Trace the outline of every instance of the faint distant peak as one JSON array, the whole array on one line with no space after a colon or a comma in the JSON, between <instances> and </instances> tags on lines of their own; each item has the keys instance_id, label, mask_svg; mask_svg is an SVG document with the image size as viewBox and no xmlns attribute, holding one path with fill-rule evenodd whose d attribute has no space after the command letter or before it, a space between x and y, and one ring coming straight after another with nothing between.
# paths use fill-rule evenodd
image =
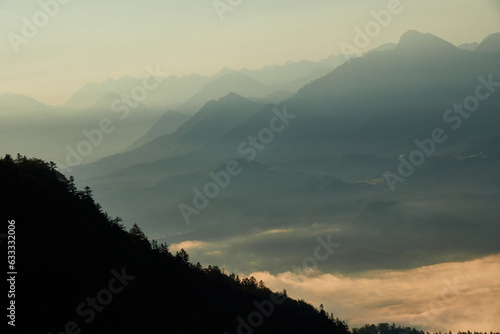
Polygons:
<instances>
[{"instance_id":1,"label":"faint distant peak","mask_svg":"<svg viewBox=\"0 0 500 334\"><path fill-rule=\"evenodd\" d=\"M500 51L500 32L499 32L488 35L481 43L480 43L474 51L477 52L496 52Z\"/></svg>"},{"instance_id":2,"label":"faint distant peak","mask_svg":"<svg viewBox=\"0 0 500 334\"><path fill-rule=\"evenodd\" d=\"M182 76L183 78L196 79L201 78L205 78L205 77L197 73L191 73L191 74L183 76ZM170 76L178 79L179 77L171 75L173 76Z\"/></svg>"},{"instance_id":3,"label":"faint distant peak","mask_svg":"<svg viewBox=\"0 0 500 334\"><path fill-rule=\"evenodd\" d=\"M107 92L89 108L87 109L91 110L89 109L95 110L95 109L99 110L103 110L110 109L112 104L114 100L120 99L121 96L118 93L114 92Z\"/></svg>"},{"instance_id":4,"label":"faint distant peak","mask_svg":"<svg viewBox=\"0 0 500 334\"><path fill-rule=\"evenodd\" d=\"M429 33L422 33L415 30L411 30L402 35L402 36L396 50L403 51L418 51L427 50L444 51L448 51L457 50L456 46L436 36Z\"/></svg>"},{"instance_id":5,"label":"faint distant peak","mask_svg":"<svg viewBox=\"0 0 500 334\"><path fill-rule=\"evenodd\" d=\"M31 108L45 106L44 104L33 98L25 95L8 92L4 92L0 97L0 102L1 106L15 108Z\"/></svg>"},{"instance_id":6,"label":"faint distant peak","mask_svg":"<svg viewBox=\"0 0 500 334\"><path fill-rule=\"evenodd\" d=\"M457 47L462 50L470 51L474 51L479 45L479 43L475 42L471 42L473 43L465 43L458 46Z\"/></svg>"},{"instance_id":7,"label":"faint distant peak","mask_svg":"<svg viewBox=\"0 0 500 334\"><path fill-rule=\"evenodd\" d=\"M380 46L367 51L363 54L365 55L376 52L381 52L393 50L398 46L398 44L389 42L381 45Z\"/></svg>"},{"instance_id":8,"label":"faint distant peak","mask_svg":"<svg viewBox=\"0 0 500 334\"><path fill-rule=\"evenodd\" d=\"M220 99L220 101L224 102L226 101L230 101L241 100L245 99L245 98L238 94L234 92L229 92L228 95L225 96Z\"/></svg>"},{"instance_id":9,"label":"faint distant peak","mask_svg":"<svg viewBox=\"0 0 500 334\"><path fill-rule=\"evenodd\" d=\"M245 97L234 92L229 92L227 95L222 97L216 101L212 101L215 103L219 105L243 105L247 103L253 103L252 101Z\"/></svg>"},{"instance_id":10,"label":"faint distant peak","mask_svg":"<svg viewBox=\"0 0 500 334\"><path fill-rule=\"evenodd\" d=\"M231 74L238 73L238 72L228 67L224 67L218 72L214 75L215 78L225 76Z\"/></svg>"},{"instance_id":11,"label":"faint distant peak","mask_svg":"<svg viewBox=\"0 0 500 334\"><path fill-rule=\"evenodd\" d=\"M261 86L262 84L257 80L248 75L246 75L242 73L234 71L218 77L209 84L209 86L215 85L236 84L251 84Z\"/></svg>"},{"instance_id":12,"label":"faint distant peak","mask_svg":"<svg viewBox=\"0 0 500 334\"><path fill-rule=\"evenodd\" d=\"M19 97L26 98L30 98L30 97L23 95L15 93L9 92L10 91L5 91L0 97L5 98L21 98Z\"/></svg>"}]
</instances>

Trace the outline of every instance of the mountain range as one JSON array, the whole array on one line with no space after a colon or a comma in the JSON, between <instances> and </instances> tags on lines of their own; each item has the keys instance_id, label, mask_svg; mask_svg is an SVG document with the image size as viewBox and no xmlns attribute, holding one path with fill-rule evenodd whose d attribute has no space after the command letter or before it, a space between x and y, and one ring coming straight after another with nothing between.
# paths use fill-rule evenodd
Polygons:
<instances>
[{"instance_id":1,"label":"mountain range","mask_svg":"<svg viewBox=\"0 0 500 334\"><path fill-rule=\"evenodd\" d=\"M432 34L409 31L402 36L399 43L386 45L344 62L337 56L318 62L301 62L267 67L258 71L225 69L210 78L198 76L165 78L160 87L180 84L178 92L170 96L159 88L153 102L144 101L131 111L110 154L95 155L70 169L81 185L91 185L94 197L114 215L120 215L128 225L141 220L145 233L161 241L202 245L189 250L192 257L203 263L216 263L234 271L249 272L263 270L278 274L314 249L317 237L327 234L342 244L333 261L317 264L320 271L350 273L370 269L409 268L448 261L460 261L500 251L496 237L500 231L493 213L498 202L500 126L498 85L500 81L500 34L492 34L476 46L456 46ZM139 79L125 78L86 86L62 107L50 107L54 118L61 117L65 108L74 106L87 108L66 119L89 128L105 117L115 120L121 115L105 108L133 88ZM218 187L215 197L206 191ZM228 165L239 171L229 175ZM68 126L68 132L79 133L74 127ZM192 209L186 218L186 206ZM73 144L83 137L75 136Z\"/></svg>"},{"instance_id":2,"label":"mountain range","mask_svg":"<svg viewBox=\"0 0 500 334\"><path fill-rule=\"evenodd\" d=\"M208 103L173 133L160 136L136 148L75 169L74 173L95 189L96 198L127 221L148 221L144 228L147 233L176 242L203 241L206 248L193 250L193 255L202 261L215 261L228 267L248 272L266 269L277 273L313 247L316 237L328 233L345 244L332 262L318 264L321 270L348 272L370 269L406 268L452 260L470 259L478 255L499 252L496 238L498 228L494 217L482 213L492 211L498 198L498 157L500 117L496 112L500 97L495 92L500 77L497 38L493 35L485 39L475 51L463 50L433 35L410 31L402 36L397 46L374 52L350 60L324 76L307 84L294 95L279 103L262 104L235 93ZM447 139L436 144L421 166L417 166L392 189L388 172L399 175L415 150L423 150L415 142L427 142L435 129L441 129ZM196 197L231 161L236 161L241 170L203 209L195 208ZM474 113L453 112L454 105L467 103L481 84L481 93L488 95ZM281 114L281 130L270 133L271 121ZM195 209L187 220L180 207ZM272 260L260 256L270 250L276 255ZM469 241L472 232L483 237ZM265 245L257 235L267 235ZM447 240L440 239L443 234L450 236Z\"/></svg>"}]
</instances>

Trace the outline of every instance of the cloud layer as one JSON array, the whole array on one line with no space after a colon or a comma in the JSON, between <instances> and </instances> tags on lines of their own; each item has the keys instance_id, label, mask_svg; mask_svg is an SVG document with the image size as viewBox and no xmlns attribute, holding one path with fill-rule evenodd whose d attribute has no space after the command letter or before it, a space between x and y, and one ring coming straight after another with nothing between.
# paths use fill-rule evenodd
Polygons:
<instances>
[{"instance_id":1,"label":"cloud layer","mask_svg":"<svg viewBox=\"0 0 500 334\"><path fill-rule=\"evenodd\" d=\"M316 306L323 303L327 311L349 322L350 326L360 326L366 323L394 322L419 328L436 331L460 330L493 331L500 331L500 255L494 255L466 262L453 262L427 266L405 271L371 271L351 276L320 273L310 276L288 272L275 275L265 272L257 272L250 274L263 281L273 290L286 289L291 297L304 299Z\"/></svg>"}]
</instances>

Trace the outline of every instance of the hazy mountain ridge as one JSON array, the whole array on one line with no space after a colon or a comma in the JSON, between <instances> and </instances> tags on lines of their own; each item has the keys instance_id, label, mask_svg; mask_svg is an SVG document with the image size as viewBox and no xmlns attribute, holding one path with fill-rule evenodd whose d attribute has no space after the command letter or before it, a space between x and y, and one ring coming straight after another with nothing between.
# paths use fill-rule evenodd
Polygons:
<instances>
[{"instance_id":1,"label":"hazy mountain ridge","mask_svg":"<svg viewBox=\"0 0 500 334\"><path fill-rule=\"evenodd\" d=\"M181 125L189 119L188 116L177 111L169 110L164 113L151 127L145 135L140 138L130 146L127 150L133 149L141 146L161 136L175 132Z\"/></svg>"},{"instance_id":2,"label":"hazy mountain ridge","mask_svg":"<svg viewBox=\"0 0 500 334\"><path fill-rule=\"evenodd\" d=\"M500 96L492 94L469 119L464 118L456 133L443 118L445 111L475 92L480 76L500 79L500 61L495 52L473 52L462 50L435 36L411 31L403 35L397 47L350 60L326 75L306 85L295 94L277 105L256 103L233 93L205 104L202 109L172 133L157 122L151 142L144 138L142 146L75 169L74 173L87 179L96 191L96 198L128 221L146 219L145 231L169 236L176 242L203 237L219 242L237 239L238 228L232 225L236 219L239 226L269 228L297 227L316 221L320 227L331 231L337 225L342 232L334 235L345 240L352 240L352 247L343 251L342 260L358 263L355 267L338 265L342 270L354 271L365 266L376 268L394 268L437 263L443 258L465 259L473 248L462 242L468 228L455 230L454 239L460 241L453 245L437 244L434 249L421 253L415 248L409 257L391 257L397 250L397 243L389 237L377 235L362 242L352 239L351 223L373 202L398 202L402 210L412 211L412 205L432 199L442 204L438 212L428 214L432 222L428 229L441 232L447 228L438 226L440 221L455 221L456 214L467 202L488 194L479 206L491 211L498 193L488 182L497 182L497 134L500 127L500 117L496 111ZM243 171L199 214L193 217L193 226L187 227L179 210L179 204L193 204L193 188L201 189L211 180L208 173L219 171L229 160L239 160ZM416 148L415 139L425 140L436 127L444 128L450 139L436 147L434 154L392 193L384 179L385 171L397 172L401 157L407 157ZM277 111L293 116L282 132L277 132L253 162L239 152L239 145L269 126ZM254 263L251 256L228 241L227 255L236 252L240 256L223 259L227 264L249 269L273 268L273 263ZM213 83L215 89L195 100L197 104L214 93L223 94L217 85L230 87L232 76L247 82L249 89L261 89L263 85L245 75L227 70ZM275 240L276 244L291 253L277 255L281 263L288 263L312 245L305 236L295 236L298 247L286 241ZM471 217L464 213L466 225L479 220L476 230L491 236L495 228L490 216ZM392 251L364 260L360 249L375 249L381 241ZM383 216L387 226L397 229L398 213L390 210ZM481 251L484 255L496 251L493 241L487 238ZM131 119L141 114L139 109L130 113ZM138 210L134 203L142 203L146 209ZM408 244L418 249L417 243L409 239ZM117 95L110 94L104 106ZM164 217L172 217L167 225Z\"/></svg>"},{"instance_id":3,"label":"hazy mountain ridge","mask_svg":"<svg viewBox=\"0 0 500 334\"><path fill-rule=\"evenodd\" d=\"M489 236L497 229L491 217L456 217L457 207L487 192L489 197L480 204L488 212L499 194L485 184L485 180L495 180L498 160L492 156L479 160L460 158L473 147L477 155L483 148L473 143L494 137L500 124L500 117L496 111L500 98L494 94L481 104L481 108L455 132L443 120L443 113L472 94L479 83L478 76L500 78L500 59L493 53L476 53L462 50L435 36L412 31L402 36L400 44L392 50L372 53L345 63L327 75L308 84L292 97L277 105L266 105L250 114L240 123L229 126L208 141L189 149L192 133L181 129L196 125L197 114L171 136L184 136L173 156L163 145L146 145L154 161L126 159L113 166L128 165L127 169L109 166L102 170L102 162L83 168L83 172L99 171L103 177L92 180L92 184L103 196L99 198L114 211L121 209L120 198L113 189L120 189L129 206L138 203L148 208L145 213L123 210L121 214L130 219L146 218L152 224L144 228L149 232L161 232L177 241L202 239L217 242L229 242L228 253L240 255L223 259L232 266L251 266L252 270L274 267L273 261L254 265L246 253L253 246L238 250L228 241L240 234L243 226L276 229L300 227L307 221L314 221L325 229L341 226L335 237L341 240L349 240L351 246L343 250L334 267L347 271L355 271L367 266L371 268L405 268L439 262L445 259L467 260L476 245L468 245L465 241L472 222L479 220L474 229ZM181 203L192 205L193 187L200 189L210 181L209 171L220 171L228 160L249 158L238 154L239 145L268 126L276 109L282 112L286 108L288 114L297 116L258 154L254 165L238 160L243 171L198 215L192 216L194 227L186 227L178 207ZM435 154L392 194L384 178L385 170L397 171L400 156L406 156L416 148L414 140L427 138L435 127L443 127L449 136L448 142L436 146ZM429 235L439 235L456 223L463 227L454 230L451 243L434 243L424 251L418 251L420 239L407 235L400 241L393 240L392 235L397 234L399 219L404 216L415 224L424 224ZM374 222L383 221L390 234L374 234L372 226L351 224L376 202L397 203L397 211L377 211L370 214ZM288 255L277 253L280 263L285 263L310 247L310 240L297 236L294 243L276 240L277 246L288 250ZM442 205L437 212L430 208L422 218L413 206L431 198ZM494 240L486 238L481 249L486 254L498 251ZM465 173L468 179L463 187L452 190ZM222 100L208 104L203 108L223 108ZM409 253L399 256L401 242L408 244ZM377 252L379 243L387 244L387 252ZM353 230L367 238L353 239ZM172 217L167 226L162 217ZM159 143L167 136L152 141Z\"/></svg>"},{"instance_id":4,"label":"hazy mountain ridge","mask_svg":"<svg viewBox=\"0 0 500 334\"><path fill-rule=\"evenodd\" d=\"M474 50L476 52L500 52L500 32L496 33L494 33L487 36Z\"/></svg>"},{"instance_id":5,"label":"hazy mountain ridge","mask_svg":"<svg viewBox=\"0 0 500 334\"><path fill-rule=\"evenodd\" d=\"M5 204L7 209L3 214L15 219L16 230L25 240L17 249L19 264L26 272L16 280L18 306L16 324L23 332L38 331L49 332L68 327L99 333L114 331L129 333L167 331L171 333L201 332L214 333L233 331L239 327L258 328L260 333L275 333L277 329L293 333L303 333L311 330L317 333L350 333L345 323L303 301L289 299L285 291L274 293L254 278L241 278L226 274L217 266L204 267L189 262L189 256L184 250L171 254L167 245L148 240L137 224L128 233L117 219L113 219L94 202L90 188L80 191L75 188L72 180L67 179L45 162L20 156L15 162L10 156L0 159L0 172L4 188L10 195ZM266 321L258 326L241 325L241 320L257 309L268 314ZM38 217L51 216L50 220L39 225ZM104 292L110 297L103 302L100 297ZM263 303L264 308L256 307L256 303ZM97 294L97 299L90 299Z\"/></svg>"},{"instance_id":6,"label":"hazy mountain ridge","mask_svg":"<svg viewBox=\"0 0 500 334\"><path fill-rule=\"evenodd\" d=\"M341 56L333 56L317 62L306 60L295 62L289 61L282 65L270 65L257 70L250 70L245 68L240 71L225 68L210 77L193 74L180 77L170 76L161 79L160 85L149 93L145 103L149 106L170 106L175 109L194 96L207 85L216 80L228 75L240 74L253 79L265 86L269 86L266 90L267 94L282 90L297 90L308 82L325 74L341 64L350 57ZM80 109L90 108L91 104L100 99L107 93L129 94L134 87L143 85L141 78L124 77L117 79L109 78L105 81L100 83L88 83L73 95L63 106ZM212 99L217 99L228 94L231 90L238 93L237 89L245 89L245 87L239 87L237 81L230 84L233 89L227 89L221 94L212 95L205 99L201 105L197 104L193 109L186 108L188 113L192 114L199 110L203 104ZM251 95L241 94L247 97Z\"/></svg>"},{"instance_id":7,"label":"hazy mountain ridge","mask_svg":"<svg viewBox=\"0 0 500 334\"><path fill-rule=\"evenodd\" d=\"M4 189L10 195L4 202L6 209L4 214L15 218L16 232L25 239L17 248L18 264L26 272L16 280L16 295L17 307L16 328L26 332L37 331L52 332L64 327L100 333L115 331L126 333L167 331L171 333L199 332L210 333L254 331L261 333L313 333L368 334L378 331L382 334L425 334L422 330L385 323L350 329L346 323L320 305L318 309L305 301L290 298L286 290L276 293L267 288L265 282L226 273L225 268L214 265L203 266L199 263L193 264L188 253L183 249L173 253L167 244L148 239L136 223L128 232L117 218L112 218L94 201L91 189L77 190L72 179L68 179L55 170L54 166L41 160L31 159L19 155L15 160L11 156L0 157L0 172ZM398 204L377 202L368 205L355 223L392 211L405 218L405 209ZM52 216L49 220L40 225L39 216ZM251 320L260 315L264 320L257 322ZM362 252L375 258L381 254ZM394 233L399 231L385 230L381 232ZM380 229L374 229L374 233L380 233ZM334 184L340 181L331 179Z\"/></svg>"},{"instance_id":8,"label":"hazy mountain ridge","mask_svg":"<svg viewBox=\"0 0 500 334\"><path fill-rule=\"evenodd\" d=\"M114 79L110 78L100 83L89 83L77 91L63 106L51 106L45 105L27 96L5 93L0 99L0 112L5 129L5 135L15 139L4 146L4 151L14 153L18 151L56 161L65 166L72 167L76 164L86 164L107 156L137 147L160 136L174 131L186 120L181 116L166 110L182 111L190 115L194 114L207 102L221 98L233 91L253 98L255 102L266 103L277 103L289 97L305 84L327 73L344 60L346 57L333 56L318 62L305 61L297 62L288 62L284 65L269 66L259 70L247 70L243 71L223 70L210 78L195 74L180 77L172 76L164 78L154 77L160 84L148 92L145 101L136 101L131 94L134 89L143 86L144 82L142 78L125 77ZM82 135L82 131L99 130L99 122L104 119L111 119L117 131L107 135L102 145L92 146L89 154L85 156L77 151L77 145L89 139ZM261 78L274 78L276 85L266 86L242 72ZM162 113L162 124L171 123L163 129L161 124L156 126L149 132L153 122L159 119ZM26 129L30 136L24 137L15 128ZM135 114L143 114L147 117L135 118ZM68 146L78 154L67 151ZM127 108L131 113L118 111Z\"/></svg>"},{"instance_id":9,"label":"hazy mountain ridge","mask_svg":"<svg viewBox=\"0 0 500 334\"><path fill-rule=\"evenodd\" d=\"M19 109L23 110L39 108L47 107L47 106L33 98L24 95L5 92L0 97L0 108L4 111L8 111L11 109Z\"/></svg>"},{"instance_id":10,"label":"hazy mountain ridge","mask_svg":"<svg viewBox=\"0 0 500 334\"><path fill-rule=\"evenodd\" d=\"M80 168L85 174L85 170L91 170L91 175L102 175L118 169L128 167L136 164L138 160L142 163L152 162L170 157L189 153L197 150L204 146L238 125L244 122L247 118L256 113L262 108L262 104L250 101L234 93L230 93L229 95L216 101L212 101L208 103L195 115L181 125L174 133L161 136L147 143L136 149L108 157L96 163L94 171L84 167Z\"/></svg>"}]
</instances>

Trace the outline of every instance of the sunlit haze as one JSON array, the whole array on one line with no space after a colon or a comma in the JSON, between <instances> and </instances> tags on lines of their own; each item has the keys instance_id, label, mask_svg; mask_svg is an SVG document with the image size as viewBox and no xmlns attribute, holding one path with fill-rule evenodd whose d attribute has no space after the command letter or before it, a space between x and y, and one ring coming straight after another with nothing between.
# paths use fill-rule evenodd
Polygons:
<instances>
[{"instance_id":1,"label":"sunlit haze","mask_svg":"<svg viewBox=\"0 0 500 334\"><path fill-rule=\"evenodd\" d=\"M10 32L21 34L24 17L30 18L41 9L37 1L0 0L0 31L3 36L0 43L0 94L6 91L31 96L47 104L60 104L66 102L72 94L88 82L101 82L111 77L116 79L123 76L141 77L146 75L144 67L159 64L168 74L180 76L193 73L212 75L224 67L257 69L266 65L282 64L288 60L318 60L341 53L339 46L342 42L351 43L355 35L354 26L362 27L371 20L370 11L387 8L388 1L380 0L345 1L333 0L263 0L243 1L233 10L225 13L222 22L211 1L149 0L71 1L61 6L59 14L54 16L29 43L20 45L18 54L15 53L6 35ZM469 1L465 0L419 1L401 0L403 11L394 17L391 25L369 44L368 49L390 42L397 42L403 33L411 29L431 33L456 44L480 41L490 33L500 31L499 2L491 0Z\"/></svg>"}]
</instances>

